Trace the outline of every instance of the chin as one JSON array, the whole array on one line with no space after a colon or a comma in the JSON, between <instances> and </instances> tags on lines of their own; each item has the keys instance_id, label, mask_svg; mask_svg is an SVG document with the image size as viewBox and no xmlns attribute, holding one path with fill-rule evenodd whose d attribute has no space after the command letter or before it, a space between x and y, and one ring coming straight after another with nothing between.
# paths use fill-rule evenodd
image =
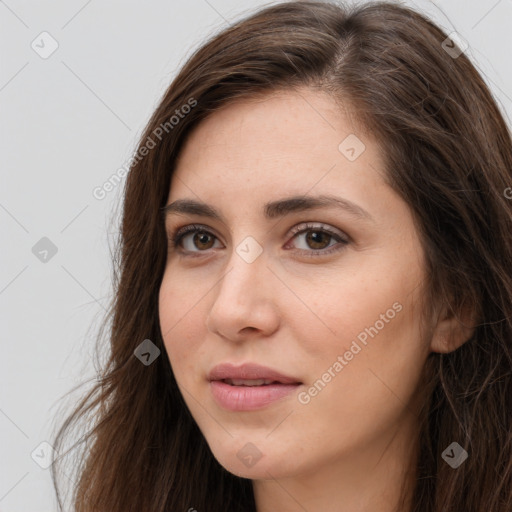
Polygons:
<instances>
[{"instance_id":1,"label":"chin","mask_svg":"<svg viewBox=\"0 0 512 512\"><path fill-rule=\"evenodd\" d=\"M238 477L250 479L266 479L273 478L269 475L275 476L273 472L278 472L282 471L282 464L267 455L262 453L251 442L242 442L240 449L237 445L241 444L234 441L227 447L218 447L212 451L213 455L217 461L224 469Z\"/></svg>"},{"instance_id":2,"label":"chin","mask_svg":"<svg viewBox=\"0 0 512 512\"><path fill-rule=\"evenodd\" d=\"M254 480L266 480L290 477L297 472L297 460L287 460L285 455L276 453L276 450L269 450L268 454L258 452L252 443L244 441L239 449L239 443L233 441L229 447L217 447L212 452L217 462L229 472L238 477ZM293 467L288 467L288 462L293 463Z\"/></svg>"}]
</instances>

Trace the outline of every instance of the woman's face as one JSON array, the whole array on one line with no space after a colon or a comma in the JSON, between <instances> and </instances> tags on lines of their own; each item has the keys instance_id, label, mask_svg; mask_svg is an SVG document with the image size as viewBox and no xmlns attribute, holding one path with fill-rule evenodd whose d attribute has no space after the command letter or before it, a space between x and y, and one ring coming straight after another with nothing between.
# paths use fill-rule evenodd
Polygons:
<instances>
[{"instance_id":1,"label":"woman's face","mask_svg":"<svg viewBox=\"0 0 512 512\"><path fill-rule=\"evenodd\" d=\"M230 472L251 479L288 477L349 464L354 468L373 467L392 442L408 442L417 424L412 402L430 346L420 335L421 296L424 267L423 253L408 205L383 181L384 162L375 141L351 123L350 115L321 93L306 89L228 105L197 126L183 148L171 181L166 228L170 237L186 226L192 227L169 252L159 296L160 324L168 356L184 400L218 461ZM239 367L246 364L267 367L259 372L217 373L210 382L212 369L224 363Z\"/></svg>"}]
</instances>

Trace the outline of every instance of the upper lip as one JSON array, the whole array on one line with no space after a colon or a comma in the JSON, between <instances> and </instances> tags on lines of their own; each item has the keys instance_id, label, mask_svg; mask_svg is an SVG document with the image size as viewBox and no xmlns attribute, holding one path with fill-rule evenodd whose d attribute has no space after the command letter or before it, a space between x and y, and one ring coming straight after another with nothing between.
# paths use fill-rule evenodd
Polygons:
<instances>
[{"instance_id":1,"label":"upper lip","mask_svg":"<svg viewBox=\"0 0 512 512\"><path fill-rule=\"evenodd\" d=\"M297 379L293 377L290 377L270 368L253 363L246 363L239 366L229 363L225 363L215 366L208 375L209 381L215 381L229 379L243 379L247 380L252 379L265 379L275 381L284 384L300 384L301 382Z\"/></svg>"}]
</instances>

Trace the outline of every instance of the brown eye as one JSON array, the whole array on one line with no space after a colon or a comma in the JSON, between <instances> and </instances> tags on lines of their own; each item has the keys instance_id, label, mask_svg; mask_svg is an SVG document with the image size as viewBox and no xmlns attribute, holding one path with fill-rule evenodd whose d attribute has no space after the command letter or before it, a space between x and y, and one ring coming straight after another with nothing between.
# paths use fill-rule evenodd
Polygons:
<instances>
[{"instance_id":1,"label":"brown eye","mask_svg":"<svg viewBox=\"0 0 512 512\"><path fill-rule=\"evenodd\" d=\"M307 232L306 241L311 249L324 249L329 246L329 242L333 237L333 236L323 231L318 230L316 231L312 230Z\"/></svg>"},{"instance_id":2,"label":"brown eye","mask_svg":"<svg viewBox=\"0 0 512 512\"><path fill-rule=\"evenodd\" d=\"M199 249L205 250L206 249L210 249L213 245L215 236L203 231L199 231L193 234L192 241L193 245Z\"/></svg>"},{"instance_id":3,"label":"brown eye","mask_svg":"<svg viewBox=\"0 0 512 512\"><path fill-rule=\"evenodd\" d=\"M204 252L214 247L215 242L218 241L217 237L200 226L196 225L189 225L177 231L175 235L170 235L170 239L173 249L180 248L185 252L196 253Z\"/></svg>"},{"instance_id":4,"label":"brown eye","mask_svg":"<svg viewBox=\"0 0 512 512\"><path fill-rule=\"evenodd\" d=\"M329 254L341 250L349 244L349 240L344 237L342 232L338 233L326 227L307 223L298 226L293 230L292 247L298 249L300 253L306 256L320 256ZM290 241L287 246L289 249Z\"/></svg>"}]
</instances>

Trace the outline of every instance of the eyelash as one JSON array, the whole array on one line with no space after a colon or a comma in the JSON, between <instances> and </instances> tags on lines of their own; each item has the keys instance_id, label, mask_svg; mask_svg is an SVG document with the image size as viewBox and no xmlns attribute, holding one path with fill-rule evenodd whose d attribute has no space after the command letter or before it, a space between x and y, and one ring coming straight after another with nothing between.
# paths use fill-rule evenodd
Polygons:
<instances>
[{"instance_id":1,"label":"eyelash","mask_svg":"<svg viewBox=\"0 0 512 512\"><path fill-rule=\"evenodd\" d=\"M313 231L325 233L329 235L342 245L340 247L335 245L327 249L315 250L300 250L302 254L310 257L327 255L342 250L350 241L345 239L338 234L323 226L318 226L308 223L303 223L294 228L291 233L292 238L309 231ZM172 250L180 249L179 244L184 237L189 234L198 232L202 232L217 238L214 234L209 231L205 226L193 224L176 230L169 234L169 242ZM181 251L185 254L192 254L192 257L197 257L202 255L205 251Z\"/></svg>"}]
</instances>

